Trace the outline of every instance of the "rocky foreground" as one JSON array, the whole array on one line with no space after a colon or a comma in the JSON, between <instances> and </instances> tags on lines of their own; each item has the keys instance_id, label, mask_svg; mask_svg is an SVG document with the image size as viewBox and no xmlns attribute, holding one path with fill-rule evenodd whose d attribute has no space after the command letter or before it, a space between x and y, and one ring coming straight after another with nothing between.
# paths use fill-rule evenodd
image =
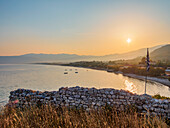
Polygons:
<instances>
[{"instance_id":1,"label":"rocky foreground","mask_svg":"<svg viewBox=\"0 0 170 128\"><path fill-rule=\"evenodd\" d=\"M98 89L94 88L85 88L77 86L78 87L68 87L70 88L64 87L60 88L59 91L47 91L43 92L30 90L26 89L20 89L13 91L10 92L9 101L8 106L13 106L22 108L25 107L34 106L32 105L40 106L46 104L50 104L56 106L56 107L61 106L65 106L71 108L75 108L79 109L82 108L87 110L88 112L91 108L96 109L101 109L101 108L106 106L106 105L114 108L119 111L123 111L124 110L129 109L129 107L133 107L138 110L137 111L141 113L145 113L151 115L155 115L164 117L170 119L170 100L161 100L155 99L148 95L139 95L131 93L127 91L121 90L117 90L109 88Z\"/></svg>"}]
</instances>

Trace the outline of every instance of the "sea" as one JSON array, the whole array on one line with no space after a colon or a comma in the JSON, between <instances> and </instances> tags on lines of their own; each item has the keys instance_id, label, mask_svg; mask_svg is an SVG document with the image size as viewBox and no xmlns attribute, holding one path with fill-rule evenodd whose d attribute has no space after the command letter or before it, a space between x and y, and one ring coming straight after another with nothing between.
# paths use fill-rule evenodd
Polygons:
<instances>
[{"instance_id":1,"label":"sea","mask_svg":"<svg viewBox=\"0 0 170 128\"><path fill-rule=\"evenodd\" d=\"M65 66L49 65L27 64L0 64L0 106L4 105L8 102L9 98L10 92L19 88L29 89L43 91L56 91L61 87L73 87L77 86L90 88L92 87L100 89L101 88L107 88L122 89L127 90L133 93L142 94L144 94L144 88L145 82L142 80L131 78L124 76L121 74L109 73L105 71L83 68L71 67ZM146 88L146 90L147 94L151 95L160 94L161 96L165 96L170 97L170 88L162 84L155 82L148 81Z\"/></svg>"}]
</instances>

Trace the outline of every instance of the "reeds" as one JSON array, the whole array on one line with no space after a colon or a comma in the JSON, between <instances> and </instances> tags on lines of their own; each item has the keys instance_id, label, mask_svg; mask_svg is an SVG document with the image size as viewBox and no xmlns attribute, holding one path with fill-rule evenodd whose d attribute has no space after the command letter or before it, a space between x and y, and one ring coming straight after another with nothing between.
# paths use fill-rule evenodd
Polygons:
<instances>
[{"instance_id":1,"label":"reeds","mask_svg":"<svg viewBox=\"0 0 170 128\"><path fill-rule=\"evenodd\" d=\"M21 109L13 108L5 108L1 110L0 117L0 128L79 128L83 127L88 128L120 128L120 127L124 128L128 127L129 128L156 128L154 127L162 128L166 128L170 127L165 123L165 121L157 117L152 117L152 118L145 115L139 115L136 111L132 110L124 111L119 111L119 112L112 108L107 108L107 107L100 110L96 110L92 109L90 111L86 111L82 109L76 110L78 109L69 109L64 107L60 107L56 108L51 106L42 106L40 107L34 107Z\"/></svg>"}]
</instances>

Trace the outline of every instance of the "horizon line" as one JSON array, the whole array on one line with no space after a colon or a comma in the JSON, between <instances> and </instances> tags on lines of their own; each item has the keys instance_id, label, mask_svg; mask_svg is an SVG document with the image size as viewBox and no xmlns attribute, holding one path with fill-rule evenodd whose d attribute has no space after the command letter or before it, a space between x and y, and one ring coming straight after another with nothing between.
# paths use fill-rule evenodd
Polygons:
<instances>
[{"instance_id":1,"label":"horizon line","mask_svg":"<svg viewBox=\"0 0 170 128\"><path fill-rule=\"evenodd\" d=\"M7 57L10 56L8 57L13 56L20 56L32 54L39 55L39 54L50 55L59 55L63 54L72 55L85 56L105 56L110 55L114 55L118 54L116 55L125 54L131 52L137 51L143 49L147 48L147 47L142 47L144 48L141 48L127 52L121 53L116 53L101 55L90 55L92 54L86 55L82 54L70 53L55 53L57 54L51 53L31 53L33 52L23 54L15 55L2 55ZM150 48L158 46L162 46L169 45L170 43L167 43L165 44L160 45L162 44L159 45L155 45L151 47L148 47L148 48ZM1 55L0 55L1 57L3 56Z\"/></svg>"}]
</instances>

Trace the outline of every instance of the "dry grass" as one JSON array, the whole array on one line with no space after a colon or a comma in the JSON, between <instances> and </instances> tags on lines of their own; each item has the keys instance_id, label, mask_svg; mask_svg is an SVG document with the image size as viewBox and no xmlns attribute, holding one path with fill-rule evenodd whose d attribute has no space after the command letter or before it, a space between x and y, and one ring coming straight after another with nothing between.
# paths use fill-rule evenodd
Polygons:
<instances>
[{"instance_id":1,"label":"dry grass","mask_svg":"<svg viewBox=\"0 0 170 128\"><path fill-rule=\"evenodd\" d=\"M1 110L0 117L0 128L78 128L82 127L89 128L113 128L113 127L117 128L121 127L122 128L126 127L131 128L156 128L154 127L163 128L167 128L168 126L164 121L157 117L150 118L145 115L140 115L135 112L136 111L120 112L118 113L116 110L108 108L102 109L104 110L98 111L92 110L88 112L83 110L79 110L73 109L70 110L66 108L54 108L51 106L44 106L40 107L34 107L21 109L11 108L5 108Z\"/></svg>"}]
</instances>

